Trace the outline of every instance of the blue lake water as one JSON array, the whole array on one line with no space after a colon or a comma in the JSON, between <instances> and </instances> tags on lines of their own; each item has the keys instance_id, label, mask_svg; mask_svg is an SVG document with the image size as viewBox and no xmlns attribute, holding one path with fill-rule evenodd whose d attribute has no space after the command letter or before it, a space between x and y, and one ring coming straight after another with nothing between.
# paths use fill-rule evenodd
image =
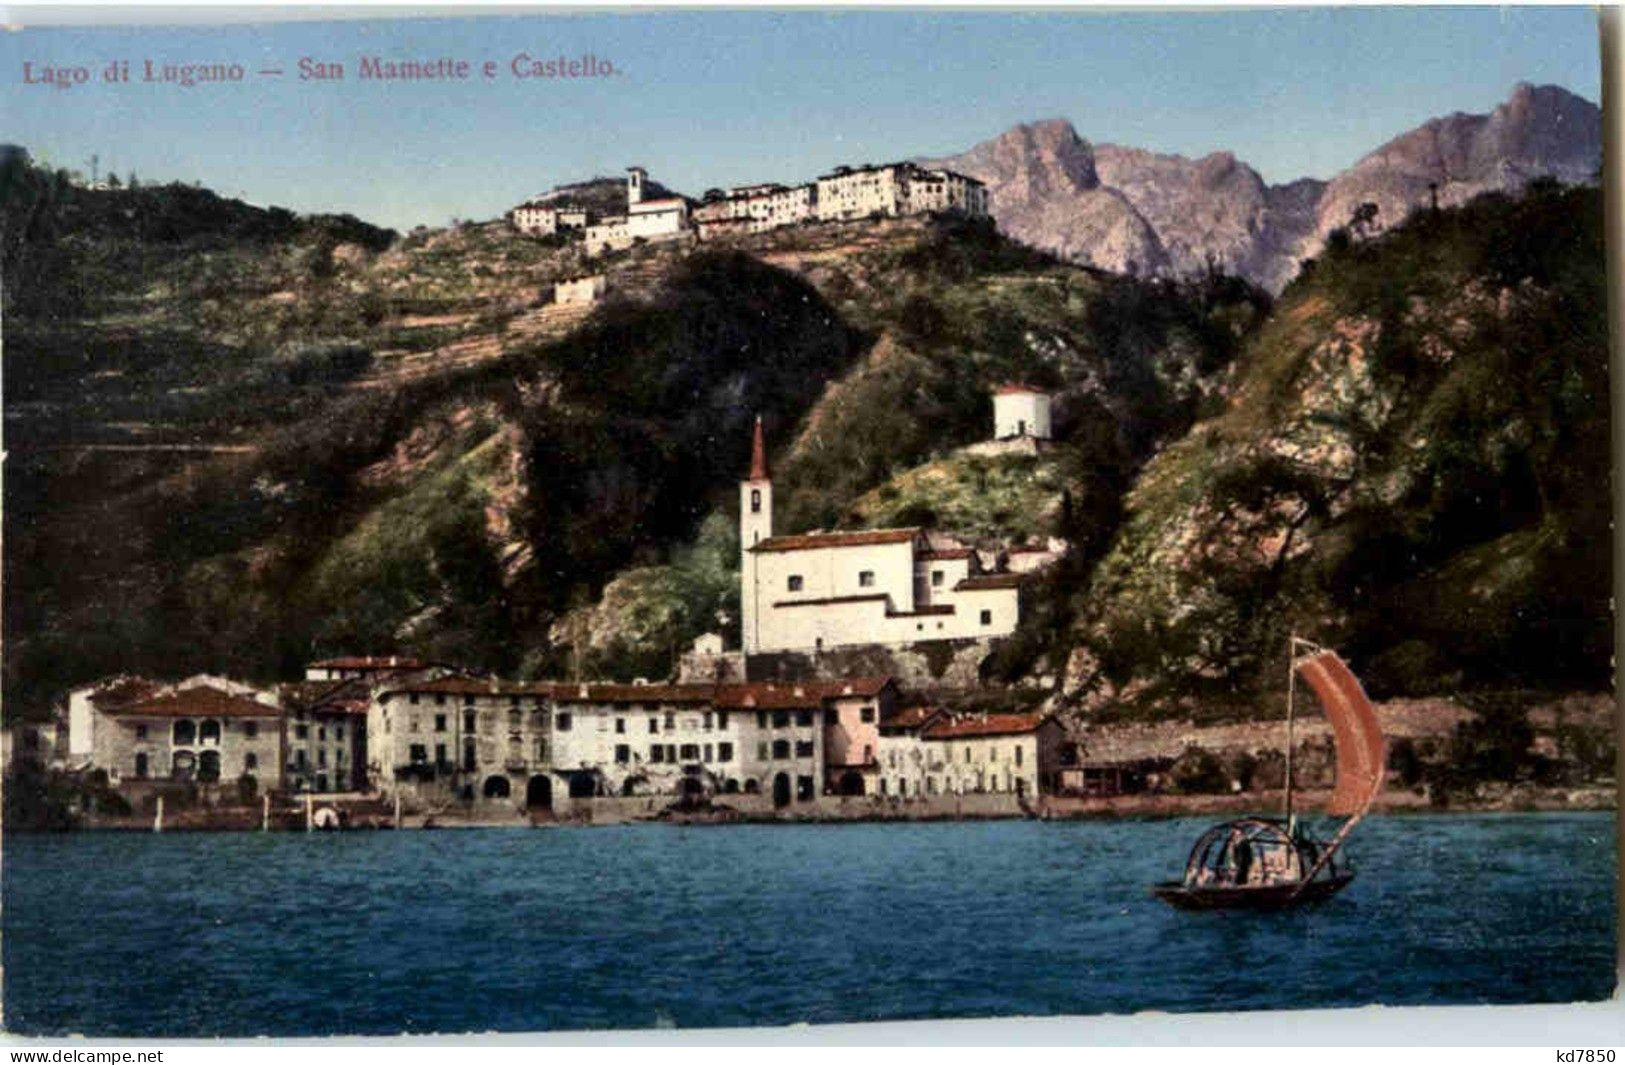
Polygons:
<instances>
[{"instance_id":1,"label":"blue lake water","mask_svg":"<svg viewBox=\"0 0 1625 1065\"><path fill-rule=\"evenodd\" d=\"M1350 840L1358 878L1341 896L1317 908L1277 914L1178 913L1147 895L1148 884L1177 876L1189 845L1209 821L1031 822L492 830L335 834L97 834L7 837L4 856L4 1027L18 1033L144 1036L301 1035L811 1023L926 1018L1362 1005L1544 1002L1607 998L1615 984L1615 846L1613 814L1373 817Z\"/></svg>"}]
</instances>

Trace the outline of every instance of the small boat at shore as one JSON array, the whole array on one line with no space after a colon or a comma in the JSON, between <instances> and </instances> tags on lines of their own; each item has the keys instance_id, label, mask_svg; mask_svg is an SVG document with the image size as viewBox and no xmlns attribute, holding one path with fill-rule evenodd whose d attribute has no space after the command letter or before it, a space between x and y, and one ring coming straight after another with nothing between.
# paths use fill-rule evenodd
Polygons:
<instances>
[{"instance_id":1,"label":"small boat at shore","mask_svg":"<svg viewBox=\"0 0 1625 1065\"><path fill-rule=\"evenodd\" d=\"M1341 847L1356 824L1363 819L1381 790L1385 772L1386 746L1376 714L1358 679L1337 654L1294 636L1290 642L1287 709L1287 745L1284 787L1286 809L1282 818L1245 818L1216 825L1202 834L1192 848L1181 880L1154 885L1153 895L1182 910L1227 909L1277 910L1330 898L1352 882L1354 873L1340 858ZM1332 726L1337 760L1337 783L1326 813L1345 819L1331 840L1319 840L1300 824L1292 811L1292 759L1295 688L1299 675L1310 685Z\"/></svg>"}]
</instances>

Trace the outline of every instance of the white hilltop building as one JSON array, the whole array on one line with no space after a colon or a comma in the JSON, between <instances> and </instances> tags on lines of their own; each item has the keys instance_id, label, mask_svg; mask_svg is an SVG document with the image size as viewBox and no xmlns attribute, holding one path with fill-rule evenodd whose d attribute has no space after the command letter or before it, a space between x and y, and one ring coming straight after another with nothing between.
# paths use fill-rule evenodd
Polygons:
<instances>
[{"instance_id":1,"label":"white hilltop building","mask_svg":"<svg viewBox=\"0 0 1625 1065\"><path fill-rule=\"evenodd\" d=\"M1046 441L1052 439L1052 398L1047 392L1022 384L1007 384L996 389L993 397L995 440L1023 438Z\"/></svg>"},{"instance_id":2,"label":"white hilltop building","mask_svg":"<svg viewBox=\"0 0 1625 1065\"><path fill-rule=\"evenodd\" d=\"M922 528L908 528L775 536L772 529L772 489L760 419L754 429L751 470L741 485L741 606L742 650L747 655L789 651L810 652L864 645L901 645L923 641L994 637L1012 634L1019 620L1021 572L984 572L980 556L971 548L933 541Z\"/></svg>"}]
</instances>

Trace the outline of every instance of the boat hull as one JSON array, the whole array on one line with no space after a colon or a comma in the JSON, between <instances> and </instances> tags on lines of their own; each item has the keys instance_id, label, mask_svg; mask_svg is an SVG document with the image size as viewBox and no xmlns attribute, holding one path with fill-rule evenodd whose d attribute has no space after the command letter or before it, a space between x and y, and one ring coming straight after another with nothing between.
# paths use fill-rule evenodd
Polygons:
<instances>
[{"instance_id":1,"label":"boat hull","mask_svg":"<svg viewBox=\"0 0 1625 1065\"><path fill-rule=\"evenodd\" d=\"M1155 885L1151 890L1156 897L1180 909L1191 910L1235 909L1261 911L1276 910L1323 901L1343 889L1353 878L1351 871L1313 880L1306 885L1290 883L1249 886L1224 886L1192 887L1180 882L1171 882Z\"/></svg>"}]
</instances>

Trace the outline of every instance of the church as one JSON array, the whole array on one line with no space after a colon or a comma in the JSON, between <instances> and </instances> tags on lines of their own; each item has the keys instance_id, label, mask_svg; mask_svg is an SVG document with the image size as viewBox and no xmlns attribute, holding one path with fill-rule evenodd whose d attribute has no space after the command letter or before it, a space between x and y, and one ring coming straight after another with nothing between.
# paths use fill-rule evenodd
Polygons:
<instances>
[{"instance_id":1,"label":"church","mask_svg":"<svg viewBox=\"0 0 1625 1065\"><path fill-rule=\"evenodd\" d=\"M979 554L971 548L936 542L920 527L775 536L772 529L773 493L760 417L755 422L750 473L740 486L742 648L746 656L787 651L810 652L862 645L896 645L927 641L1007 636L1014 631L1019 621L1021 572L984 572Z\"/></svg>"}]
</instances>

